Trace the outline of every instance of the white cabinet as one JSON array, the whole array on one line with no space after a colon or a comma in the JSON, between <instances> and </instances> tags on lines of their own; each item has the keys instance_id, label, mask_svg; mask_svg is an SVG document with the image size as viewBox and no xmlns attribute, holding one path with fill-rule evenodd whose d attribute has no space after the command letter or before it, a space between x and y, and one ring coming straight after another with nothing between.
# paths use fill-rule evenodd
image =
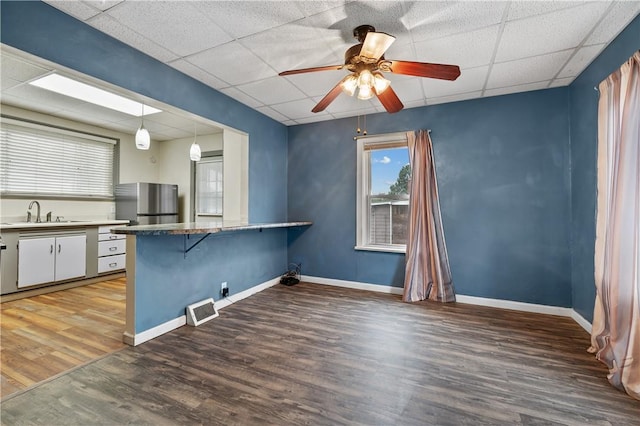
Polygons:
<instances>
[{"instance_id":1,"label":"white cabinet","mask_svg":"<svg viewBox=\"0 0 640 426\"><path fill-rule=\"evenodd\" d=\"M126 267L126 235L118 234L111 234L110 230L112 226L101 226L98 231L98 274L114 272L122 270Z\"/></svg>"},{"instance_id":2,"label":"white cabinet","mask_svg":"<svg viewBox=\"0 0 640 426\"><path fill-rule=\"evenodd\" d=\"M19 240L18 249L18 288L49 282L54 281L55 257L54 250L55 242L55 238L38 238L36 239L29 239Z\"/></svg>"},{"instance_id":3,"label":"white cabinet","mask_svg":"<svg viewBox=\"0 0 640 426\"><path fill-rule=\"evenodd\" d=\"M39 284L86 276L86 234L78 235L20 239L18 246L18 288L26 287Z\"/></svg>"},{"instance_id":4,"label":"white cabinet","mask_svg":"<svg viewBox=\"0 0 640 426\"><path fill-rule=\"evenodd\" d=\"M78 277L82 277L86 275L86 235L57 237L55 251L56 251L55 270L55 281L59 281Z\"/></svg>"}]
</instances>

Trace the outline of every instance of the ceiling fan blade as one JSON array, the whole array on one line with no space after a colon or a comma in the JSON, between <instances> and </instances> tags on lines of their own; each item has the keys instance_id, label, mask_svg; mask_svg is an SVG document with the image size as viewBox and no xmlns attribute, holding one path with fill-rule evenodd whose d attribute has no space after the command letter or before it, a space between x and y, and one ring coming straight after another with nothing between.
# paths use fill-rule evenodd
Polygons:
<instances>
[{"instance_id":1,"label":"ceiling fan blade","mask_svg":"<svg viewBox=\"0 0 640 426\"><path fill-rule=\"evenodd\" d=\"M460 68L456 65L451 65L417 62L392 60L390 68L391 72L398 74L408 75L422 77L426 77L453 81L457 79L460 74Z\"/></svg>"},{"instance_id":2,"label":"ceiling fan blade","mask_svg":"<svg viewBox=\"0 0 640 426\"><path fill-rule=\"evenodd\" d=\"M342 86L343 79L329 92L327 94L312 110L313 113L321 112L332 102L333 102L342 91Z\"/></svg>"},{"instance_id":3,"label":"ceiling fan blade","mask_svg":"<svg viewBox=\"0 0 640 426\"><path fill-rule=\"evenodd\" d=\"M404 106L393 89L389 87L380 94L379 95L376 91L376 95L382 104L389 113L394 113L402 110Z\"/></svg>"},{"instance_id":4,"label":"ceiling fan blade","mask_svg":"<svg viewBox=\"0 0 640 426\"><path fill-rule=\"evenodd\" d=\"M382 56L395 40L395 37L381 32L374 32L372 31L367 33L367 34L360 51L360 55L369 58L377 60Z\"/></svg>"},{"instance_id":5,"label":"ceiling fan blade","mask_svg":"<svg viewBox=\"0 0 640 426\"><path fill-rule=\"evenodd\" d=\"M279 73L278 76L283 76L304 73L321 71L334 70L338 70L342 69L345 65L332 65L330 66L316 67L301 69L284 71Z\"/></svg>"}]
</instances>

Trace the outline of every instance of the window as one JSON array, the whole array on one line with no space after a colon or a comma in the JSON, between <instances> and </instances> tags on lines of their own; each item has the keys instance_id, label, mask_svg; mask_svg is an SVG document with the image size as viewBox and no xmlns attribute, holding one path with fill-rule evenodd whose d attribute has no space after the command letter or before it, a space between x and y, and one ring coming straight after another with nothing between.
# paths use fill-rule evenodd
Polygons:
<instances>
[{"instance_id":1,"label":"window","mask_svg":"<svg viewBox=\"0 0 640 426\"><path fill-rule=\"evenodd\" d=\"M65 198L104 198L109 199L113 197L113 188L114 148L118 140L35 123L2 117L0 132L0 191L3 196L45 196Z\"/></svg>"},{"instance_id":2,"label":"window","mask_svg":"<svg viewBox=\"0 0 640 426\"><path fill-rule=\"evenodd\" d=\"M195 219L196 221L213 217L222 217L223 213L223 158L220 154L214 156L204 157L195 165Z\"/></svg>"},{"instance_id":3,"label":"window","mask_svg":"<svg viewBox=\"0 0 640 426\"><path fill-rule=\"evenodd\" d=\"M392 134L371 136L358 138L357 205L357 242L356 249L382 251L405 252L406 246L409 205L408 184L410 177L410 170L407 143L405 132Z\"/></svg>"}]
</instances>

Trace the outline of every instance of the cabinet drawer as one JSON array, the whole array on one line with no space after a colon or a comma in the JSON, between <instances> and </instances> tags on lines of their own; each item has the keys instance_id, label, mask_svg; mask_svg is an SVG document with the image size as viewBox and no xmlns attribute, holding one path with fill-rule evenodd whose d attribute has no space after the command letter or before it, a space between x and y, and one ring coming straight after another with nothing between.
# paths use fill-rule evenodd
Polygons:
<instances>
[{"instance_id":1,"label":"cabinet drawer","mask_svg":"<svg viewBox=\"0 0 640 426\"><path fill-rule=\"evenodd\" d=\"M110 256L98 258L98 273L110 272L123 269L126 267L126 254L122 254L120 255Z\"/></svg>"},{"instance_id":2,"label":"cabinet drawer","mask_svg":"<svg viewBox=\"0 0 640 426\"><path fill-rule=\"evenodd\" d=\"M98 240L101 241L106 241L115 240L126 239L126 235L122 234L101 233L98 236Z\"/></svg>"},{"instance_id":3,"label":"cabinet drawer","mask_svg":"<svg viewBox=\"0 0 640 426\"><path fill-rule=\"evenodd\" d=\"M104 256L108 256L120 254L124 254L126 251L126 240L119 239L121 240L103 241L99 241L98 246L98 256L100 257Z\"/></svg>"}]
</instances>

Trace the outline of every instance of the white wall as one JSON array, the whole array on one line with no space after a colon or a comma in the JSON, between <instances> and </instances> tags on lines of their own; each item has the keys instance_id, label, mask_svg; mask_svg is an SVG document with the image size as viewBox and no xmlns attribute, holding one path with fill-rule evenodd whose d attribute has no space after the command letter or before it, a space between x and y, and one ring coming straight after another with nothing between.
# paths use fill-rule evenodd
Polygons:
<instances>
[{"instance_id":1,"label":"white wall","mask_svg":"<svg viewBox=\"0 0 640 426\"><path fill-rule=\"evenodd\" d=\"M192 221L191 201L191 186L192 162L189 157L189 150L194 138L190 137L188 138L177 139L160 143L160 151L158 159L159 173L159 183L177 184L179 195L179 220L182 222L188 222ZM201 152L223 150L223 133L217 133L215 134L198 136L197 141L201 148Z\"/></svg>"},{"instance_id":2,"label":"white wall","mask_svg":"<svg viewBox=\"0 0 640 426\"><path fill-rule=\"evenodd\" d=\"M224 132L224 148L223 153L224 157L223 188L223 219L234 221L248 221L248 137L249 136L225 129Z\"/></svg>"},{"instance_id":3,"label":"white wall","mask_svg":"<svg viewBox=\"0 0 640 426\"><path fill-rule=\"evenodd\" d=\"M120 140L118 147L120 153L119 157L120 169L119 177L121 182L150 181L157 181L159 168L155 159L158 155L158 144L152 143L150 151L140 151L135 148L134 135L126 134L103 128L56 117L7 105L1 105L2 113L13 117L31 120L43 123L106 136ZM115 219L115 205L114 201L66 200L37 198L41 205L41 214L43 218L46 213L51 211L54 221L56 216L62 216L68 220ZM23 198L3 197L0 201L0 217L3 222L22 221L26 220L26 212L31 199Z\"/></svg>"}]
</instances>

